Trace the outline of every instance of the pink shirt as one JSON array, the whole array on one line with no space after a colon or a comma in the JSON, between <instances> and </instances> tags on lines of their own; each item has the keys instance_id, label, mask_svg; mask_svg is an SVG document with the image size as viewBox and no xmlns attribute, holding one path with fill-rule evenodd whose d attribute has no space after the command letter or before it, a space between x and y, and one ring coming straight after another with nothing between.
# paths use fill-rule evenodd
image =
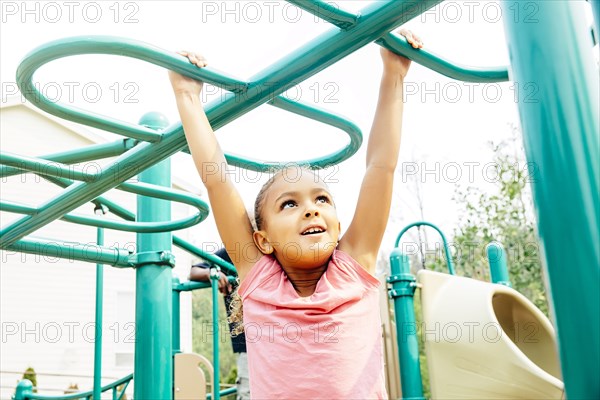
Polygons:
<instances>
[{"instance_id":1,"label":"pink shirt","mask_svg":"<svg viewBox=\"0 0 600 400\"><path fill-rule=\"evenodd\" d=\"M251 394L253 399L387 399L384 376L384 368L378 288L379 282L347 254L335 249L326 271L320 279L313 294L308 297L300 297L275 258L271 256L264 256L252 269L239 288L239 293L242 299L249 366Z\"/></svg>"}]
</instances>

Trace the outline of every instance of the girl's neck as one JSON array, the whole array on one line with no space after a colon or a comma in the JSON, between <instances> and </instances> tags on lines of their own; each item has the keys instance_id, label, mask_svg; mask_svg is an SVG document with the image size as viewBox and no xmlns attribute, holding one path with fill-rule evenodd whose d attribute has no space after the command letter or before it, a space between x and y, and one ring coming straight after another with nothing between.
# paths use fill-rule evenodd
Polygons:
<instances>
[{"instance_id":1,"label":"girl's neck","mask_svg":"<svg viewBox=\"0 0 600 400\"><path fill-rule=\"evenodd\" d=\"M285 268L284 269L288 278L299 296L304 297L312 296L319 280L326 270L328 263L315 268L307 269Z\"/></svg>"}]
</instances>

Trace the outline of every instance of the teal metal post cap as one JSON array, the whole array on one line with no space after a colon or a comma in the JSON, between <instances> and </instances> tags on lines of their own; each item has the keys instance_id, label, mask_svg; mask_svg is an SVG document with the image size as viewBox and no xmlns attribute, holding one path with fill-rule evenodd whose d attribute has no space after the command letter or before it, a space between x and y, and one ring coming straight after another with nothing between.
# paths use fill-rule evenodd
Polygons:
<instances>
[{"instance_id":1,"label":"teal metal post cap","mask_svg":"<svg viewBox=\"0 0 600 400\"><path fill-rule=\"evenodd\" d=\"M486 246L486 252L490 268L491 278L493 283L501 284L506 286L511 287L510 279L508 272L506 252L501 244L497 242L492 242Z\"/></svg>"},{"instance_id":2,"label":"teal metal post cap","mask_svg":"<svg viewBox=\"0 0 600 400\"><path fill-rule=\"evenodd\" d=\"M151 129L158 130L162 130L169 126L169 121L165 115L158 112L148 112L141 117L139 121L139 125L141 125Z\"/></svg>"},{"instance_id":3,"label":"teal metal post cap","mask_svg":"<svg viewBox=\"0 0 600 400\"><path fill-rule=\"evenodd\" d=\"M399 259L400 263L404 263L409 261L409 256L403 253L402 253L401 249L397 247L396 247L391 251L390 255L390 259L395 258Z\"/></svg>"},{"instance_id":4,"label":"teal metal post cap","mask_svg":"<svg viewBox=\"0 0 600 400\"><path fill-rule=\"evenodd\" d=\"M15 390L15 394L13 398L15 400L23 400L25 399L27 395L31 394L33 390L33 385L31 381L27 379L22 379L24 380L19 381Z\"/></svg>"}]
</instances>

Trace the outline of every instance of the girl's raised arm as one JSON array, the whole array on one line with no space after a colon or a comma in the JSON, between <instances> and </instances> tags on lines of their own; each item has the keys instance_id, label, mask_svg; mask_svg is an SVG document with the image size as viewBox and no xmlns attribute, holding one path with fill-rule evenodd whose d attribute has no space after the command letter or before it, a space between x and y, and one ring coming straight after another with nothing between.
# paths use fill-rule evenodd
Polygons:
<instances>
[{"instance_id":1,"label":"girl's raised arm","mask_svg":"<svg viewBox=\"0 0 600 400\"><path fill-rule=\"evenodd\" d=\"M240 281L262 255L255 246L252 235L253 231L245 206L239 193L226 173L227 163L204 111L199 97L203 83L170 71L169 76L174 92L179 113L186 137L194 162L208 193L211 206L220 236L225 245L226 249L238 271ZM190 61L199 67L204 67L208 64L202 57L192 53L181 52L180 54L188 57Z\"/></svg>"},{"instance_id":2,"label":"girl's raised arm","mask_svg":"<svg viewBox=\"0 0 600 400\"><path fill-rule=\"evenodd\" d=\"M381 53L384 68L380 86L379 97L367 149L366 170L361 187L357 205L353 219L347 231L340 241L338 248L350 255L372 274L375 270L377 256L388 220L392 197L394 174L397 164L400 144L403 108L403 83L411 61L382 48ZM406 29L399 32L416 48L422 47L422 43L419 38Z\"/></svg>"}]
</instances>

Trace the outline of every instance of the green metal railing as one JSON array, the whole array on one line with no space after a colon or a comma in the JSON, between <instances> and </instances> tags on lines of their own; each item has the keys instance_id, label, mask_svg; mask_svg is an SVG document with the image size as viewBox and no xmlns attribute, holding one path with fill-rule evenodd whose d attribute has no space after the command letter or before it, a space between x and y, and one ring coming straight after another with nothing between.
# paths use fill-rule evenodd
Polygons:
<instances>
[{"instance_id":1,"label":"green metal railing","mask_svg":"<svg viewBox=\"0 0 600 400\"><path fill-rule=\"evenodd\" d=\"M95 395L95 390L59 396L44 395L38 394L33 392L33 386L30 380L25 379L18 382L13 400L70 400L83 399L87 400L98 399ZM122 399L129 384L133 378L133 373L100 388L101 393L112 390L112 400L120 400ZM123 384L123 388L119 391L119 388Z\"/></svg>"}]
</instances>

